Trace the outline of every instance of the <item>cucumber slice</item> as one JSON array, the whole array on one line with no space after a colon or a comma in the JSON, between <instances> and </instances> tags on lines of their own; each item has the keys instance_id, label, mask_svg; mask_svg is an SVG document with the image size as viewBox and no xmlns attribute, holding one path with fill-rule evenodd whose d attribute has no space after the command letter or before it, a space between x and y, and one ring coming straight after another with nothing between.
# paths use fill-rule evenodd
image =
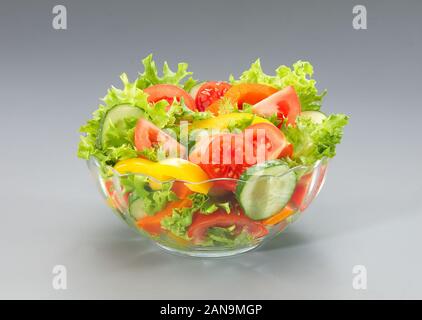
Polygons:
<instances>
[{"instance_id":1,"label":"cucumber slice","mask_svg":"<svg viewBox=\"0 0 422 320\"><path fill-rule=\"evenodd\" d=\"M139 108L134 106L128 105L117 105L112 108L107 112L102 121L101 130L98 143L100 148L104 144L108 130L113 126L121 126L126 124L121 120L129 118L133 118L137 119L144 115L143 111Z\"/></svg>"},{"instance_id":2,"label":"cucumber slice","mask_svg":"<svg viewBox=\"0 0 422 320\"><path fill-rule=\"evenodd\" d=\"M257 165L246 170L241 176L236 189L236 197L247 216L254 220L258 220L265 219L281 211L289 201L294 191L296 185L297 179L296 175L283 160L273 160Z\"/></svg>"},{"instance_id":3,"label":"cucumber slice","mask_svg":"<svg viewBox=\"0 0 422 320\"><path fill-rule=\"evenodd\" d=\"M304 111L300 113L300 116L304 118L308 118L312 120L311 121L317 124L318 124L322 123L324 119L328 118L327 117L324 113L317 111Z\"/></svg>"},{"instance_id":4,"label":"cucumber slice","mask_svg":"<svg viewBox=\"0 0 422 320\"><path fill-rule=\"evenodd\" d=\"M146 213L143 209L144 207L143 200L139 198L138 198L131 201L131 199L129 199L130 204L129 207L129 212L132 217L136 220L140 219L148 215Z\"/></svg>"},{"instance_id":5,"label":"cucumber slice","mask_svg":"<svg viewBox=\"0 0 422 320\"><path fill-rule=\"evenodd\" d=\"M189 92L189 94L193 97L191 98L195 99L199 89L200 89L200 87L206 82L200 82L198 83L194 86L193 86Z\"/></svg>"}]
</instances>

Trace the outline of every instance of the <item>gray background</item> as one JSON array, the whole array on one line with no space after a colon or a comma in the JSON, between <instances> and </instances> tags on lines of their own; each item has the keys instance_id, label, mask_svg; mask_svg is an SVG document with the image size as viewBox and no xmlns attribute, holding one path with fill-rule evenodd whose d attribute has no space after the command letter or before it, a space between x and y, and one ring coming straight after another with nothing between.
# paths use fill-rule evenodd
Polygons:
<instances>
[{"instance_id":1,"label":"gray background","mask_svg":"<svg viewBox=\"0 0 422 320\"><path fill-rule=\"evenodd\" d=\"M422 260L420 247L422 239L421 109L421 61L422 1L197 1L62 1L2 1L0 5L0 65L1 147L0 298L229 298L240 299L279 298L422 298ZM199 79L226 79L230 71L237 75L257 57L261 57L265 69L270 71L280 64L290 64L299 59L308 59L314 64L319 87L330 89L324 104L324 111L348 113L351 119L337 157L332 161L327 182L322 192L303 218L279 237L259 250L236 258L220 260L206 260L176 257L162 252L146 240L141 239L113 216L101 199L83 161L76 158L77 129L90 115L110 84L119 85L118 75L125 70L133 78L140 69L139 60L152 51L159 62L167 59L171 65L186 60ZM55 31L51 26L52 6L63 3L68 8L68 31ZM368 31L357 31L352 28L352 9L355 4L366 4L368 11ZM52 287L52 267L62 263L68 268L68 290L55 292ZM366 265L368 273L368 290L356 292L352 287L352 267L358 264Z\"/></svg>"}]
</instances>

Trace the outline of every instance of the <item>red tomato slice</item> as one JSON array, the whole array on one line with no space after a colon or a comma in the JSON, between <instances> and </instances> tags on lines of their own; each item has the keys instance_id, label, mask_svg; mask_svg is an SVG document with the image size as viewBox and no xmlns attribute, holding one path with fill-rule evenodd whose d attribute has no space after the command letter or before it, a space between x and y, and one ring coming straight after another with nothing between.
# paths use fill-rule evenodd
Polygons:
<instances>
[{"instance_id":1,"label":"red tomato slice","mask_svg":"<svg viewBox=\"0 0 422 320\"><path fill-rule=\"evenodd\" d=\"M135 130L134 138L135 148L139 151L159 145L165 153L167 155L185 157L186 155L186 148L182 145L177 142L177 140L172 137L168 134L164 132L152 123L142 118L140 118L137 123Z\"/></svg>"},{"instance_id":2,"label":"red tomato slice","mask_svg":"<svg viewBox=\"0 0 422 320\"><path fill-rule=\"evenodd\" d=\"M199 213L195 213L193 217L192 223L188 229L187 235L192 238L194 243L200 243L205 237L209 228L214 227L229 227L235 225L236 227L235 231L238 233L245 231L255 238L263 237L268 234L268 230L260 222L254 221L242 214L228 213L224 211L218 211L214 213L206 215Z\"/></svg>"},{"instance_id":3,"label":"red tomato slice","mask_svg":"<svg viewBox=\"0 0 422 320\"><path fill-rule=\"evenodd\" d=\"M267 98L257 103L253 106L252 111L257 114L263 116L273 116L275 113L280 120L287 119L287 123L293 125L295 124L296 118L301 111L300 101L293 87L289 86L282 90L278 91Z\"/></svg>"},{"instance_id":4,"label":"red tomato slice","mask_svg":"<svg viewBox=\"0 0 422 320\"><path fill-rule=\"evenodd\" d=\"M244 165L243 150L243 136L240 134L221 134L210 138L204 145L204 142L200 142L190 156L190 160L200 165L211 179L218 178L227 178L238 179L247 166ZM215 181L215 185L234 192L236 185L236 181L228 180Z\"/></svg>"},{"instance_id":5,"label":"red tomato slice","mask_svg":"<svg viewBox=\"0 0 422 320\"><path fill-rule=\"evenodd\" d=\"M293 154L294 149L292 144L288 144L282 151L279 157L280 158L291 157Z\"/></svg>"},{"instance_id":6,"label":"red tomato slice","mask_svg":"<svg viewBox=\"0 0 422 320\"><path fill-rule=\"evenodd\" d=\"M301 177L297 184L291 199L292 204L297 208L302 211L306 209L307 205L305 205L305 197L307 196L310 185L310 184L312 177L312 172Z\"/></svg>"},{"instance_id":7,"label":"red tomato slice","mask_svg":"<svg viewBox=\"0 0 422 320\"><path fill-rule=\"evenodd\" d=\"M214 102L218 100L230 89L231 85L226 82L221 82L211 81L205 83L199 88L197 93L195 99L196 106L199 111L203 111Z\"/></svg>"},{"instance_id":8,"label":"red tomato slice","mask_svg":"<svg viewBox=\"0 0 422 320\"><path fill-rule=\"evenodd\" d=\"M307 174L302 176L297 184L294 192L291 198L292 204L301 211L304 211L309 205L317 195L321 188L325 177L327 166L322 167L317 180L314 183L313 190L310 190L313 175L313 171Z\"/></svg>"},{"instance_id":9,"label":"red tomato slice","mask_svg":"<svg viewBox=\"0 0 422 320\"><path fill-rule=\"evenodd\" d=\"M108 194L112 202L113 206L113 207L118 209L123 210L128 207L129 201L129 193L126 192L123 196L123 203L120 199L119 195L115 189L114 191L114 186L113 181L109 180L108 179L105 183L105 187Z\"/></svg>"},{"instance_id":10,"label":"red tomato slice","mask_svg":"<svg viewBox=\"0 0 422 320\"><path fill-rule=\"evenodd\" d=\"M195 103L193 99L186 91L175 85L165 84L158 84L147 88L142 91L148 94L148 102L153 103L157 102L161 100L165 100L169 102L169 105L173 103L174 97L179 102L183 97L185 103L188 108L195 111L196 110Z\"/></svg>"},{"instance_id":11,"label":"red tomato slice","mask_svg":"<svg viewBox=\"0 0 422 320\"><path fill-rule=\"evenodd\" d=\"M246 128L244 133L245 137L245 154L247 163L251 165L268 160L273 160L279 158L284 151L288 154L289 144L281 130L272 124L268 123L257 123ZM253 154L248 150L250 145L252 145ZM261 146L261 154L257 154Z\"/></svg>"},{"instance_id":12,"label":"red tomato slice","mask_svg":"<svg viewBox=\"0 0 422 320\"><path fill-rule=\"evenodd\" d=\"M248 127L245 131L239 134L222 134L200 141L192 152L189 158L192 162L200 165L210 178L224 178L239 179L245 169L260 162L279 158L283 153L288 154L289 144L280 130L272 124L266 123L259 123ZM230 191L235 191L236 181L228 180L215 181L215 185Z\"/></svg>"}]
</instances>

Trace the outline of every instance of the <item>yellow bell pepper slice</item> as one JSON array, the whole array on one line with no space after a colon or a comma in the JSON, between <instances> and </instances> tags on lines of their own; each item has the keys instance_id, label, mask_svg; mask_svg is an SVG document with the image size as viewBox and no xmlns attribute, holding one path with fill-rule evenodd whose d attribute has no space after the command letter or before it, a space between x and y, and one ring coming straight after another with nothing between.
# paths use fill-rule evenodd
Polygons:
<instances>
[{"instance_id":1,"label":"yellow bell pepper slice","mask_svg":"<svg viewBox=\"0 0 422 320\"><path fill-rule=\"evenodd\" d=\"M179 158L170 158L161 161L158 163L163 170L167 173L171 174L174 178L179 180L183 180L195 183L205 181L209 179L209 177L201 167L196 164L186 160ZM209 183L193 184L186 183L186 187L193 191L201 193L207 194L212 184L208 182Z\"/></svg>"},{"instance_id":2,"label":"yellow bell pepper slice","mask_svg":"<svg viewBox=\"0 0 422 320\"><path fill-rule=\"evenodd\" d=\"M267 123L272 123L264 118L255 115L250 113L228 113L230 114L225 114L215 117L207 119L195 121L190 125L190 130L201 129L217 129L222 130L228 128L229 125L234 122L249 119L253 119L251 124L262 123L262 122Z\"/></svg>"},{"instance_id":3,"label":"yellow bell pepper slice","mask_svg":"<svg viewBox=\"0 0 422 320\"><path fill-rule=\"evenodd\" d=\"M173 177L166 175L160 168L156 166L157 163L146 159L140 158L133 158L120 161L114 166L114 169L121 174L132 173L138 173L147 175L152 177L158 180L167 180Z\"/></svg>"},{"instance_id":4,"label":"yellow bell pepper slice","mask_svg":"<svg viewBox=\"0 0 422 320\"><path fill-rule=\"evenodd\" d=\"M195 192L207 194L212 184L208 182L206 183L199 183L209 179L208 175L196 164L180 158L172 158L163 160L158 162L154 162L146 159L138 158L129 159L120 161L113 168L121 174L132 173L138 173L147 175L161 181L172 179L189 181L196 184L186 183L186 187Z\"/></svg>"}]
</instances>

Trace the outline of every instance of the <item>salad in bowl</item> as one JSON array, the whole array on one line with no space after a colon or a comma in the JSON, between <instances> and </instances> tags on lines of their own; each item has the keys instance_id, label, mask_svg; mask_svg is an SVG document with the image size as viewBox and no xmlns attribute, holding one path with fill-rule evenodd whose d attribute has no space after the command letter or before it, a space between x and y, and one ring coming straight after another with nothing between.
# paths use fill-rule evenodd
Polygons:
<instances>
[{"instance_id":1,"label":"salad in bowl","mask_svg":"<svg viewBox=\"0 0 422 320\"><path fill-rule=\"evenodd\" d=\"M342 114L327 115L320 110L326 91L318 91L313 75L313 66L307 61L297 61L291 68L283 65L277 68L274 76L264 73L258 59L236 79L232 74L227 81L196 81L187 69L187 63L179 63L175 72L165 62L160 75L151 54L143 60L144 70L132 83L125 73L121 75L122 89L111 87L90 120L82 128L77 156L86 160L107 203L120 218L139 233L171 252L194 256L216 257L233 255L251 250L281 232L303 212L317 195L323 185L329 160L336 155L336 145L340 143L348 117Z\"/></svg>"}]
</instances>

